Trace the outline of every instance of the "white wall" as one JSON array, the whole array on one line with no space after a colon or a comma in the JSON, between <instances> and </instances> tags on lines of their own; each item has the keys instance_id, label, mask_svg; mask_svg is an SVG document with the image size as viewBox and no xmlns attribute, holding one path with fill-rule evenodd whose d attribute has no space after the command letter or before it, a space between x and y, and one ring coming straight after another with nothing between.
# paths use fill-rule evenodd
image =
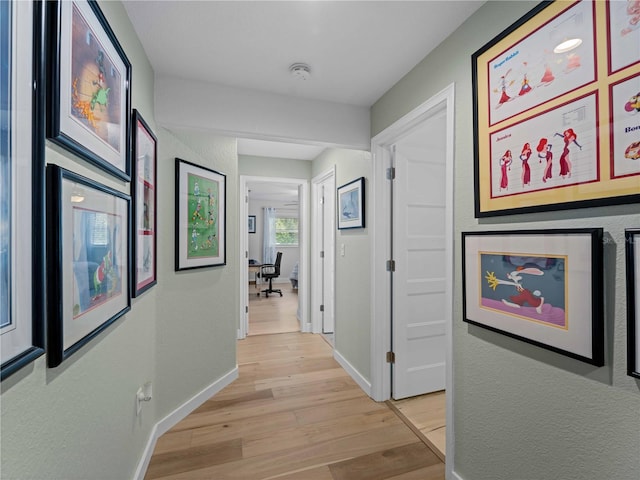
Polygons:
<instances>
[{"instance_id":1,"label":"white wall","mask_svg":"<svg viewBox=\"0 0 640 480\"><path fill-rule=\"evenodd\" d=\"M381 98L372 108L372 137L454 81L456 90L455 173L456 286L453 335L455 414L455 452L454 469L463 480L539 480L543 479L586 480L618 479L637 480L640 470L640 382L626 375L626 302L625 298L624 229L640 225L640 208L638 204L482 219L474 219L474 201L471 54L535 6L537 2L489 1L475 14ZM462 322L461 265L460 232L472 230L569 228L573 227L603 227L606 233L605 256L605 302L606 366L598 368Z\"/></svg>"},{"instance_id":2,"label":"white wall","mask_svg":"<svg viewBox=\"0 0 640 480\"><path fill-rule=\"evenodd\" d=\"M335 254L336 258L335 348L339 355L353 366L364 380L369 381L371 373L370 362L370 337L371 333L370 292L371 270L370 266L371 244L368 226L371 218L371 208L367 206L366 194L372 172L371 156L369 152L358 150L336 149L328 149L314 160L312 176L319 175L336 165L336 188L360 177L365 177L365 229L337 230ZM339 254L344 243L344 257Z\"/></svg>"}]
</instances>

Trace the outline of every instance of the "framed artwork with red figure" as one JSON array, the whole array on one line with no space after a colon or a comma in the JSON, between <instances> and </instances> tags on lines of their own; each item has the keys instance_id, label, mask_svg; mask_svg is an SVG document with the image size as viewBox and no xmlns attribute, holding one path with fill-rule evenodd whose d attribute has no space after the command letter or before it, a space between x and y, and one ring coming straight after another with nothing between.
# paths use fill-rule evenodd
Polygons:
<instances>
[{"instance_id":1,"label":"framed artwork with red figure","mask_svg":"<svg viewBox=\"0 0 640 480\"><path fill-rule=\"evenodd\" d=\"M621 2L543 2L472 55L474 119L474 154L475 216L481 217L640 202L640 163L624 156L635 156L640 147L640 116L631 118L640 108L638 81L640 66L636 50L625 50L625 60L613 60L620 67L613 73L605 69L619 49L610 47L620 40L612 34L612 23L620 23L618 12ZM630 30L627 38L637 38L638 31ZM611 150L618 152L611 158Z\"/></svg>"}]
</instances>

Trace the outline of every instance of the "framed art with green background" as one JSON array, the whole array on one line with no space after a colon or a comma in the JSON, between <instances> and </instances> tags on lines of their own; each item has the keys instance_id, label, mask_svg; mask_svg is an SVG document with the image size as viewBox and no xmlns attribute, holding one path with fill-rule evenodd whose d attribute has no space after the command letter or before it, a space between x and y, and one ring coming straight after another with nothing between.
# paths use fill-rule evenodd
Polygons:
<instances>
[{"instance_id":1,"label":"framed art with green background","mask_svg":"<svg viewBox=\"0 0 640 480\"><path fill-rule=\"evenodd\" d=\"M176 217L175 236L176 234L175 271L224 265L226 264L226 175L211 169L180 159L176 157L176 203L175 207Z\"/></svg>"}]
</instances>

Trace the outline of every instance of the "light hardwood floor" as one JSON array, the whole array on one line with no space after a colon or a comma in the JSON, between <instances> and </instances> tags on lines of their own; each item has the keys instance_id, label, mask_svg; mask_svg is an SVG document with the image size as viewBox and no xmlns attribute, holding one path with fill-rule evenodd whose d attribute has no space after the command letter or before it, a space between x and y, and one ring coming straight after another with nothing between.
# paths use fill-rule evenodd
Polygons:
<instances>
[{"instance_id":1,"label":"light hardwood floor","mask_svg":"<svg viewBox=\"0 0 640 480\"><path fill-rule=\"evenodd\" d=\"M386 404L373 402L334 360L330 346L319 335L296 333L251 336L238 342L239 378L205 403L159 439L145 479L215 479L364 480L374 479L413 480L444 480L444 464Z\"/></svg>"},{"instance_id":2,"label":"light hardwood floor","mask_svg":"<svg viewBox=\"0 0 640 480\"><path fill-rule=\"evenodd\" d=\"M282 284L283 296L256 296L257 289L250 284L249 321L249 337L238 343L239 379L208 401L159 439L145 479L242 479L363 480L369 479L426 480L444 479L444 392L379 404L368 398L342 368L333 360L331 347L319 335L301 334L296 316L298 297L288 284Z\"/></svg>"},{"instance_id":3,"label":"light hardwood floor","mask_svg":"<svg viewBox=\"0 0 640 480\"><path fill-rule=\"evenodd\" d=\"M298 291L293 289L290 283L274 284L274 288L282 289L283 296L281 298L279 294L270 294L269 298L262 294L258 295L261 289L267 288L265 284L258 284L257 289L254 283L250 283L249 288L249 328L248 335L261 335L265 334L295 332L300 330L299 323L296 314L298 306Z\"/></svg>"}]
</instances>

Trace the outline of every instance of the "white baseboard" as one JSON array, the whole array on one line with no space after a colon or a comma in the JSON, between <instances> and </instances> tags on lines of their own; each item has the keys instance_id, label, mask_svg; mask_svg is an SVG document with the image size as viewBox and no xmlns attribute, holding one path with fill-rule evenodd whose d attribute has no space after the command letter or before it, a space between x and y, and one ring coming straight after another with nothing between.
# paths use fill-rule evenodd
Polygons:
<instances>
[{"instance_id":1,"label":"white baseboard","mask_svg":"<svg viewBox=\"0 0 640 480\"><path fill-rule=\"evenodd\" d=\"M371 397L371 383L365 378L334 348L334 358L347 372L361 388L367 395Z\"/></svg>"},{"instance_id":2,"label":"white baseboard","mask_svg":"<svg viewBox=\"0 0 640 480\"><path fill-rule=\"evenodd\" d=\"M446 480L462 480L464 479L455 472L453 470L451 473L451 477Z\"/></svg>"},{"instance_id":3,"label":"white baseboard","mask_svg":"<svg viewBox=\"0 0 640 480\"><path fill-rule=\"evenodd\" d=\"M156 444L158 438L169 430L193 411L221 390L238 378L239 372L237 365L236 367L194 396L158 422L152 429L147 445L139 462L134 476L134 480L143 480Z\"/></svg>"}]
</instances>

